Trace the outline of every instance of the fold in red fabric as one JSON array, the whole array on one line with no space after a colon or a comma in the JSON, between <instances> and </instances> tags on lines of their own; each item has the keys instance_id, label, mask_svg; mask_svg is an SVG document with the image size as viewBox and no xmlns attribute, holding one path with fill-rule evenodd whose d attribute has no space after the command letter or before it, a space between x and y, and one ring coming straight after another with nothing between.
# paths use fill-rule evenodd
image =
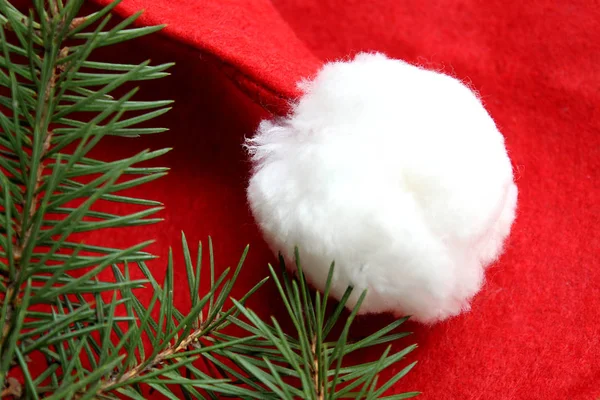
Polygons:
<instances>
[{"instance_id":1,"label":"fold in red fabric","mask_svg":"<svg viewBox=\"0 0 600 400\"><path fill-rule=\"evenodd\" d=\"M86 236L86 242L121 245L157 238L150 250L164 256L150 265L161 276L168 245L177 248L181 229L192 243L213 236L218 266L235 264L245 244L251 243L250 255L237 293L241 293L267 274L266 263L274 261L249 213L244 193L249 167L240 144L252 133L261 119L283 113L297 93L296 81L314 74L325 61L354 55L358 51L383 51L390 56L444 71L468 82L478 92L506 138L520 193L518 216L503 258L487 272L487 282L468 313L431 327L408 324L415 334L394 344L396 350L417 341L419 349L402 362L385 371L388 378L411 361L420 360L416 368L390 390L390 394L411 390L423 391L422 399L594 399L600 397L600 146L600 7L593 1L446 0L372 0L195 0L125 0L116 10L124 16L145 8L141 24L168 24L163 36L157 34L103 55L116 61L177 61L170 78L143 84L142 97L176 99L175 108L159 122L172 130L168 133L132 141L108 140L97 150L97 157L122 157L144 148L175 147L161 162L173 168L169 176L137 191L147 197L165 202L164 223L155 226L101 232ZM262 315L283 316L283 309L272 299L272 285L257 294L251 305ZM358 318L352 335L358 336L390 320L388 316ZM185 271L180 262L176 279L184 279ZM185 293L176 294L176 301L185 305Z\"/></svg>"}]
</instances>

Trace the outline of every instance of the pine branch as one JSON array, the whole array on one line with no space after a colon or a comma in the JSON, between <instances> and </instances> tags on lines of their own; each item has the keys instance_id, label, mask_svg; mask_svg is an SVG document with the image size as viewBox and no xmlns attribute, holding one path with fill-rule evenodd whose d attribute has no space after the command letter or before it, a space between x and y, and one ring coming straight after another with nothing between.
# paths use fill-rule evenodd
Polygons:
<instances>
[{"instance_id":1,"label":"pine branch","mask_svg":"<svg viewBox=\"0 0 600 400\"><path fill-rule=\"evenodd\" d=\"M326 340L334 326L338 324L347 300L353 289L348 288L332 314L327 318L327 295L330 291L334 268L331 265L323 296L317 292L312 298L296 252L296 269L298 273L297 280L292 279L286 272L284 259L280 259L283 280L279 279L274 269L270 267L272 278L275 282L296 331L292 337L285 334L276 319L272 318L270 324L264 322L253 311L234 301L236 306L248 320L250 325L237 319L231 319L237 325L275 345L278 351L275 355L258 348L254 349L254 353L260 356L230 353L226 354L232 358L241 369L252 375L257 376L263 385L278 394L277 398L286 399L300 398L311 399L378 398L396 382L412 369L416 363L411 364L379 388L376 384L380 371L401 360L417 346L410 346L390 355L391 346L388 347L378 362L366 363L343 368L342 360L354 351L392 342L408 335L408 333L388 334L404 323L407 318L401 319L355 343L348 343L348 336L351 325L366 294L364 291L345 323L340 337L333 343ZM282 380L284 376L300 379L300 384L291 384ZM413 392L390 398L407 398L416 396L418 392ZM296 385L303 389L298 392ZM353 391L361 387L361 392Z\"/></svg>"},{"instance_id":2,"label":"pine branch","mask_svg":"<svg viewBox=\"0 0 600 400\"><path fill-rule=\"evenodd\" d=\"M247 253L247 248L233 274L228 280L229 272L228 268L216 281L214 275L215 267L212 252L212 244L209 240L211 280L214 284L208 293L200 298L198 291L200 284L201 256L201 245L198 252L199 256L196 266L192 265L189 249L184 235L183 246L188 274L188 282L192 299L192 308L186 316L174 308L169 296L173 291L173 261L171 256L167 268L167 277L163 286L159 286L143 263L137 265L147 276L154 289L154 295L147 309L136 299L130 287L123 287L120 291L120 297L132 306L127 312L129 324L127 331L123 332L117 325L112 324L112 329L116 329L119 340L117 344L113 344L110 340L100 343L89 337L95 363L100 366L107 360L120 359L113 372L103 377L98 381L90 381L79 390L78 398L82 398L93 390L97 399L115 392L125 394L136 390L131 387L137 383L152 384L166 393L171 393L166 385L175 382L191 390L200 386L205 390L215 392L220 390L213 385L228 383L226 379L215 379L205 375L198 379L187 379L171 374L176 368L190 364L200 355L250 341L253 337L243 337L216 344L205 343L217 331L225 325L229 316L237 314L235 309L226 309L224 303L229 296L241 269ZM143 333L152 344L153 352L147 359L143 353ZM117 282L128 282L129 269L124 276L117 266L112 267ZM156 303L160 298L160 315L158 323L150 318ZM264 283L266 279L259 283L240 300L241 304ZM203 317L202 311L208 304L207 316ZM98 297L98 302L102 304L102 299ZM90 370L82 373L89 374ZM114 300L109 304L115 304Z\"/></svg>"},{"instance_id":3,"label":"pine branch","mask_svg":"<svg viewBox=\"0 0 600 400\"><path fill-rule=\"evenodd\" d=\"M0 337L0 349L2 349L12 329L13 315L20 299L17 286L22 282L22 271L21 260L25 245L29 242L33 227L27 226L27 222L33 218L38 208L39 196L39 189L42 183L44 168L43 162L39 162L35 171L28 171L31 177L30 183L25 192L25 199L34 198L25 202L20 202L23 209L21 216L17 218L16 227L16 242L12 252L15 274L10 277L4 300L7 304L7 310L5 314L4 325ZM40 138L42 145L40 154L35 153L31 156L44 160L49 149L52 138L52 133L48 128L47 120L49 112L51 95L54 90L57 76L55 68L53 68L48 79L42 85L42 93L41 112L34 129L39 133L35 136ZM16 84L15 72L10 70L12 84ZM6 60L9 60L9 53L5 44L4 51ZM5 36L0 27L2 42L6 42ZM34 144L34 148L39 147Z\"/></svg>"},{"instance_id":4,"label":"pine branch","mask_svg":"<svg viewBox=\"0 0 600 400\"><path fill-rule=\"evenodd\" d=\"M60 356L56 350L70 337L105 328L87 310L95 309L88 298L76 306L57 325L50 311L29 313L28 305L57 305L56 312L64 313L61 303L55 303L65 296L97 293L118 288L140 286L144 281L133 281L117 285L98 281L95 276L114 263L147 260L150 255L140 251L148 242L124 250L72 243L67 240L72 233L108 228L154 223L160 220L149 217L162 209L157 202L120 196L114 193L155 180L164 175L165 169L132 168L134 164L155 158L167 151L143 152L129 158L109 163L86 156L105 134L130 136L135 129L127 128L167 112L169 102L138 102L130 100L136 90L132 90L119 99L114 99L108 94L128 82L164 77L169 64L153 67L147 63L129 66L92 63L87 60L93 50L110 42L119 42L141 36L139 29L126 29L136 18L131 18L106 32L102 31L110 19L108 13L117 3L96 14L75 18L84 1L76 0L64 4L60 1L34 2L35 10L24 16L8 2L0 2L0 85L10 90L11 98L0 96L0 148L2 155L0 166L0 206L3 236L0 241L1 302L0 317L0 387L4 386L8 370L18 364L18 357L37 350ZM91 209L99 199L154 207L124 215L115 215L95 212ZM150 110L128 120L121 117L130 110ZM87 66L98 69L97 73L81 74L79 69ZM125 182L119 182L123 174L143 175ZM69 271L92 267L76 278ZM79 179L94 174L101 176L81 184ZM91 120L83 119L82 111L97 113ZM68 204L81 198L84 203L75 209ZM16 41L10 44L6 28L11 30ZM71 144L75 145L74 151L65 154L64 149ZM82 33L81 28L95 26L91 33ZM109 71L118 70L117 74L101 73L103 66ZM64 219L47 218L51 215L63 215ZM89 85L99 87L97 91L88 90ZM140 32L144 34L157 30L153 28Z\"/></svg>"}]
</instances>

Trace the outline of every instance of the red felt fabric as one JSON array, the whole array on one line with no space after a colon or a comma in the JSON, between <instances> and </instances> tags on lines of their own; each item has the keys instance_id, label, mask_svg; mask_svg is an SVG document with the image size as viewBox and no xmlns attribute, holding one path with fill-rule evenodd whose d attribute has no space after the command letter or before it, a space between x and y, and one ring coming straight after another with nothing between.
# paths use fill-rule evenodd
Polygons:
<instances>
[{"instance_id":1,"label":"red felt fabric","mask_svg":"<svg viewBox=\"0 0 600 400\"><path fill-rule=\"evenodd\" d=\"M600 190L600 11L597 1L437 0L271 0L207 0L201 1L125 0L117 11L126 15L145 8L142 24L168 23L165 40L158 35L104 54L118 60L178 61L171 78L143 85L142 98L175 98L175 109L160 120L171 132L137 140L107 140L96 153L102 157L119 157L144 148L175 147L160 163L172 167L170 175L137 191L165 203L163 224L126 230L113 230L86 236L86 241L114 245L156 238L150 249L164 257L169 245L177 246L181 229L192 242L213 236L219 268L235 263L244 245L251 243L251 252L237 292L241 293L267 274L266 263L273 261L247 209L244 192L248 171L241 145L244 136L252 133L260 119L285 111L289 99L297 95L294 82L315 72L324 61L366 50L380 50L396 57L446 71L470 83L480 94L504 135L516 172L520 194L518 218L503 258L488 271L486 284L469 313L432 327L408 325L416 334L395 344L396 349L418 341L420 348L405 361L385 372L390 376L415 358L420 364L390 391L421 390L423 399L597 399L600 395ZM262 315L282 315L282 306L273 300L272 285L257 294L252 304ZM386 317L358 318L353 336L362 334L390 320ZM150 263L159 276L165 261ZM176 279L186 279L180 263ZM179 304L185 304L184 293L175 295Z\"/></svg>"},{"instance_id":2,"label":"red felt fabric","mask_svg":"<svg viewBox=\"0 0 600 400\"><path fill-rule=\"evenodd\" d=\"M269 109L281 112L286 108L288 98L296 94L296 79L319 68L321 60L312 53L270 1L252 0L187 1L183 2L164 1L132 0L123 2L117 10L127 16L142 9L146 10L138 22L149 25L168 24L164 33L175 39L215 56L223 71L249 91L254 101ZM109 4L111 0L99 0L98 3Z\"/></svg>"}]
</instances>

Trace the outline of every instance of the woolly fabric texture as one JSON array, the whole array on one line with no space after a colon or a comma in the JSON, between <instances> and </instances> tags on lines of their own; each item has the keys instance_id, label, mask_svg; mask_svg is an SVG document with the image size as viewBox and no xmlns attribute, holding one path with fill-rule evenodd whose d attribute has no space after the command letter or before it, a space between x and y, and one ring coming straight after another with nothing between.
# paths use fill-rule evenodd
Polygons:
<instances>
[{"instance_id":1,"label":"woolly fabric texture","mask_svg":"<svg viewBox=\"0 0 600 400\"><path fill-rule=\"evenodd\" d=\"M431 322L452 316L469 307L469 301L482 285L484 267L497 259L515 216L517 192L502 136L474 93L456 79L377 54L359 54L353 61L328 63L314 80L301 84L305 93L288 118L262 122L255 137L248 142L255 170L247 190L250 206L272 249L283 253L291 262L297 245L305 274L316 287L324 289L331 260L335 265L331 294L339 300L349 284L355 287L347 306L353 307L364 289L368 289L360 313L394 312L399 315L411 314L418 321Z\"/></svg>"}]
</instances>

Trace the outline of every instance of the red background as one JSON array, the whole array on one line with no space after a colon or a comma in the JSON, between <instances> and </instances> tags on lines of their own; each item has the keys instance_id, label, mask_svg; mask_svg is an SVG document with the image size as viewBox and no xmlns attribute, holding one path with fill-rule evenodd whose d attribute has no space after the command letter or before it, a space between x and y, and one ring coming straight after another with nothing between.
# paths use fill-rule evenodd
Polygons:
<instances>
[{"instance_id":1,"label":"red background","mask_svg":"<svg viewBox=\"0 0 600 400\"><path fill-rule=\"evenodd\" d=\"M266 263L274 261L249 213L244 192L249 169L240 144L268 114L285 112L288 99L296 96L295 81L315 73L325 61L367 50L385 51L388 55L440 69L470 83L479 93L504 135L515 167L519 194L518 218L502 259L487 272L487 283L474 302L471 312L432 327L408 325L416 333L394 345L398 349L417 341L420 347L408 359L386 371L390 376L415 358L420 362L390 393L419 389L425 399L597 399L600 395L600 181L600 4L595 0L582 1L372 0L207 0L203 1L125 0L117 11L127 15L144 8L143 24L168 23L164 36L156 35L103 54L117 61L177 61L170 78L143 84L142 99L174 98L176 107L159 121L172 131L157 136L132 140L107 140L97 151L99 158L125 156L145 148L175 147L173 151L156 163L173 168L169 176L137 190L138 194L165 202L164 223L149 227L107 231L89 235L86 241L118 246L156 238L150 250L164 258L150 264L160 277L169 245L179 248L179 233L183 229L192 243L213 236L219 268L235 264L246 243L252 247L236 293L241 293L267 274ZM251 305L263 315L283 315L270 285L258 293ZM353 335L360 335L389 321L388 317L358 318ZM186 279L183 265L179 262L178 279ZM184 293L176 300L184 303Z\"/></svg>"}]
</instances>

